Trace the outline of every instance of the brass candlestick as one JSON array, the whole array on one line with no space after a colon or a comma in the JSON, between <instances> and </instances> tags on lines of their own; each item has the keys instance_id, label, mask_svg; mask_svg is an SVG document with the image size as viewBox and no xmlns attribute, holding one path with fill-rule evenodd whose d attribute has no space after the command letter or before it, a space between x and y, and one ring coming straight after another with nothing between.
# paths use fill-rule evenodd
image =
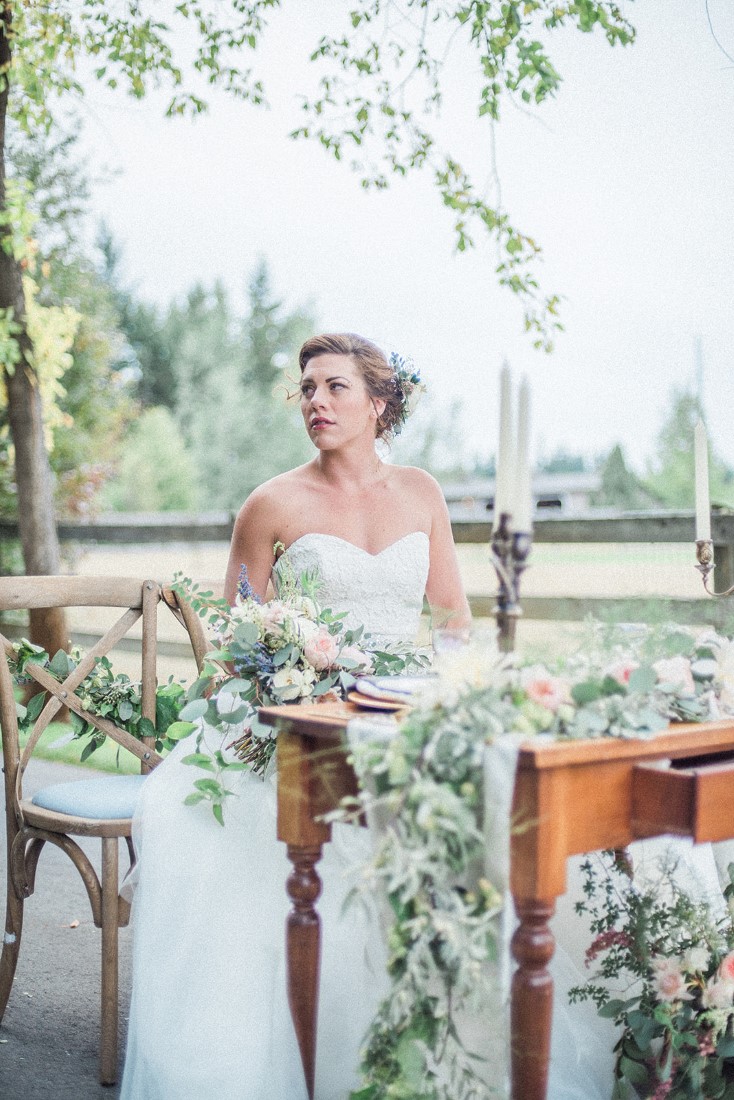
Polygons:
<instances>
[{"instance_id":1,"label":"brass candlestick","mask_svg":"<svg viewBox=\"0 0 734 1100\"><path fill-rule=\"evenodd\" d=\"M696 567L702 575L703 583L706 592L713 597L727 597L734 594L734 585L722 592L717 592L710 588L708 582L711 575L715 567L713 541L710 539L696 539L696 551L697 563Z\"/></svg>"},{"instance_id":2,"label":"brass candlestick","mask_svg":"<svg viewBox=\"0 0 734 1100\"><path fill-rule=\"evenodd\" d=\"M503 512L500 516L499 525L492 533L490 546L493 564L499 581L497 600L493 613L497 622L499 645L503 652L510 652L515 648L516 625L522 611L519 599L519 588L521 575L527 566L527 562L532 546L532 532L514 532L511 527L512 514Z\"/></svg>"}]
</instances>

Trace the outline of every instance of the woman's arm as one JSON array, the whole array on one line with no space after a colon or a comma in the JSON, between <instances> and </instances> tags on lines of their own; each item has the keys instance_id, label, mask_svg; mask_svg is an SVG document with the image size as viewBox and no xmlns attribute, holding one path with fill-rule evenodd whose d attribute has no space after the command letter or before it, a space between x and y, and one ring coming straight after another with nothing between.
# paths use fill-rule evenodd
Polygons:
<instances>
[{"instance_id":1,"label":"woman's arm","mask_svg":"<svg viewBox=\"0 0 734 1100\"><path fill-rule=\"evenodd\" d=\"M426 595L431 608L434 625L443 627L462 628L471 624L471 614L461 578L447 505L439 485L430 475L425 475L425 491L431 506L430 558L429 573L426 585Z\"/></svg>"},{"instance_id":2,"label":"woman's arm","mask_svg":"<svg viewBox=\"0 0 734 1100\"><path fill-rule=\"evenodd\" d=\"M262 486L254 491L240 509L235 522L230 548L224 588L224 595L230 604L234 604L242 564L246 565L249 582L253 590L261 599L265 598L274 560L274 545L276 538L274 518L275 508L266 487Z\"/></svg>"}]
</instances>

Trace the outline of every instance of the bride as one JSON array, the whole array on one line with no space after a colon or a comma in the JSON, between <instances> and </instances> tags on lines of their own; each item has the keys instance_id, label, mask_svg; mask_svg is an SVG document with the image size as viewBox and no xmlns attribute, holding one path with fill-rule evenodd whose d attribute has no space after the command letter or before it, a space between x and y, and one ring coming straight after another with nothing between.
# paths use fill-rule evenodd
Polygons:
<instances>
[{"instance_id":1,"label":"bride","mask_svg":"<svg viewBox=\"0 0 734 1100\"><path fill-rule=\"evenodd\" d=\"M193 784L191 769L180 762L193 748L187 738L146 781L136 824L139 871L134 903L133 992L121 1100L229 1100L306 1100L306 1088L286 995L285 960L286 879L289 868L282 845L276 840L274 779L262 781L248 772L237 773L235 798L229 798L223 830L206 808L182 805ZM421 470L383 463L376 453L375 440L390 438L405 420L407 387L376 345L354 334L325 334L308 340L300 352L302 416L317 453L313 461L264 483L243 505L235 524L225 582L225 596L233 602L243 563L253 590L263 599L271 579L277 592L280 570L318 569L323 604L348 615L345 621L385 640L414 641L424 597L455 627L466 626L470 620L443 495L435 480ZM316 1091L317 1100L343 1100L358 1083L359 1047L385 987L383 947L376 916L354 906L341 912L356 869L370 852L366 830L337 825L321 860L323 942ZM276 563L273 549L278 542L286 548Z\"/></svg>"}]
</instances>

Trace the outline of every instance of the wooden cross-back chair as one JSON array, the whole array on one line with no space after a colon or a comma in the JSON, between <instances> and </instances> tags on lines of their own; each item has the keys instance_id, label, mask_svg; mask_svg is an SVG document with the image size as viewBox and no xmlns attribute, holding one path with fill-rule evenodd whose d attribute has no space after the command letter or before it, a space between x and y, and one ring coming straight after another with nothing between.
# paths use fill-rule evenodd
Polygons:
<instances>
[{"instance_id":1,"label":"wooden cross-back chair","mask_svg":"<svg viewBox=\"0 0 734 1100\"><path fill-rule=\"evenodd\" d=\"M20 948L24 900L33 893L39 855L47 842L66 852L82 877L90 901L95 925L102 929L100 1082L113 1085L117 1074L118 1016L118 929L128 924L130 904L119 895L118 840L124 837L132 864L134 857L131 836L133 811L145 776L161 759L154 749L154 737L139 740L105 718L84 709L76 693L98 658L109 653L141 618L141 714L156 724L156 687L157 613L162 601L186 628L199 670L208 645L199 619L190 607L154 580L132 578L36 576L0 578L0 611L82 607L126 609L114 624L83 658L75 670L61 682L39 664L27 663L25 671L49 695L21 751L13 681L7 660L14 654L10 641L0 633L0 723L4 760L7 830L7 904L5 932L0 963L0 1022L8 1002ZM22 794L23 775L44 729L63 707L77 713L141 760L141 775L109 775L51 785L28 799ZM101 877L97 872L75 837L101 837Z\"/></svg>"}]
</instances>

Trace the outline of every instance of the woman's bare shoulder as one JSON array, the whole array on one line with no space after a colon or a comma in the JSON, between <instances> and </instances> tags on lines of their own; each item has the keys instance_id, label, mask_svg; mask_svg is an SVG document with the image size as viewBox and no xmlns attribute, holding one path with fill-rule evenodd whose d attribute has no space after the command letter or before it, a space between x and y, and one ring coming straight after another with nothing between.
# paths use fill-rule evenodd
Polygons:
<instances>
[{"instance_id":1,"label":"woman's bare shoulder","mask_svg":"<svg viewBox=\"0 0 734 1100\"><path fill-rule=\"evenodd\" d=\"M443 499L443 493L439 484L433 476L421 468L410 466L394 466L392 469L396 484L399 488L418 495L429 501L433 501L439 498Z\"/></svg>"},{"instance_id":2,"label":"woman's bare shoulder","mask_svg":"<svg viewBox=\"0 0 734 1100\"><path fill-rule=\"evenodd\" d=\"M252 491L240 509L239 515L250 519L255 518L262 520L267 517L276 516L281 509L288 506L295 492L307 485L310 477L310 463L275 476L263 483Z\"/></svg>"}]
</instances>

